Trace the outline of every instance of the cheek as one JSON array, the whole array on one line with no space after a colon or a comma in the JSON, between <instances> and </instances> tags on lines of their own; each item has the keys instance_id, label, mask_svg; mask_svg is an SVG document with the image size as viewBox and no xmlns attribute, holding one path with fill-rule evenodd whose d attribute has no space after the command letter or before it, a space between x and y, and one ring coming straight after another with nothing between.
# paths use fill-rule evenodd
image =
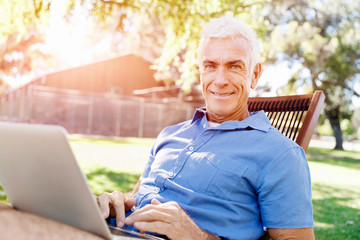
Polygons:
<instances>
[{"instance_id":1,"label":"cheek","mask_svg":"<svg viewBox=\"0 0 360 240\"><path fill-rule=\"evenodd\" d=\"M202 73L200 76L201 86L204 92L205 89L206 91L206 89L209 85L211 81L210 78L211 80L211 76L208 75L210 74Z\"/></svg>"},{"instance_id":2,"label":"cheek","mask_svg":"<svg viewBox=\"0 0 360 240\"><path fill-rule=\"evenodd\" d=\"M243 90L251 88L250 87L250 81L247 79L246 74L234 74L234 76L230 76L232 80L232 85L236 88Z\"/></svg>"}]
</instances>

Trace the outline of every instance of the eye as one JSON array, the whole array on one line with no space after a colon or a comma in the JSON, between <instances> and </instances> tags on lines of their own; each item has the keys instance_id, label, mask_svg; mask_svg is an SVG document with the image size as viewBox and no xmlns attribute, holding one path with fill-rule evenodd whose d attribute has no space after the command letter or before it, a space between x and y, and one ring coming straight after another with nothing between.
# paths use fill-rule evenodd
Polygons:
<instances>
[{"instance_id":1,"label":"eye","mask_svg":"<svg viewBox=\"0 0 360 240\"><path fill-rule=\"evenodd\" d=\"M205 65L204 66L204 70L213 70L217 67L216 66L215 64L207 64Z\"/></svg>"},{"instance_id":2,"label":"eye","mask_svg":"<svg viewBox=\"0 0 360 240\"><path fill-rule=\"evenodd\" d=\"M230 70L235 71L239 71L243 69L243 67L241 65L237 64L232 64L234 65L230 65Z\"/></svg>"}]
</instances>

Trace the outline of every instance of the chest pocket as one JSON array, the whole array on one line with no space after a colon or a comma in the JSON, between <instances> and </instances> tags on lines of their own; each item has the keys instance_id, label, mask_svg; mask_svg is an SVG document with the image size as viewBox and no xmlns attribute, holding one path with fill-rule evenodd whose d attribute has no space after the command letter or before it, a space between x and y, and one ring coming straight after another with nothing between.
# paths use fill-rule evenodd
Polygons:
<instances>
[{"instance_id":1,"label":"chest pocket","mask_svg":"<svg viewBox=\"0 0 360 240\"><path fill-rule=\"evenodd\" d=\"M210 154L204 155L195 154L189 162L192 166L192 171L188 171L194 175L188 179L190 179L189 184L195 192L204 193L213 196L221 197L221 198L229 200L233 200L237 197L237 193L241 192L241 189L239 189L239 182L242 181L242 178L247 169L247 165L243 164L238 160L225 157L217 156L216 157Z\"/></svg>"},{"instance_id":2,"label":"chest pocket","mask_svg":"<svg viewBox=\"0 0 360 240\"><path fill-rule=\"evenodd\" d=\"M209 164L213 165L217 170L214 176L208 186L206 192L212 195L221 197L222 198L230 200L234 200L243 189L240 189L241 185L240 182L243 181L243 176L247 169L247 165L243 164L236 159L232 159L224 157L221 159L217 159L215 162L214 159L208 159Z\"/></svg>"}]
</instances>

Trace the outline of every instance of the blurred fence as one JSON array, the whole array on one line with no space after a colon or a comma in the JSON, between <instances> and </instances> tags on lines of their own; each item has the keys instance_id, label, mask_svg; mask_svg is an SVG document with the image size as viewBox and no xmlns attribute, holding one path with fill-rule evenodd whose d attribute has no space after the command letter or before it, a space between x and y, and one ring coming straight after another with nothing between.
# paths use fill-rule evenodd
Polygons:
<instances>
[{"instance_id":1,"label":"blurred fence","mask_svg":"<svg viewBox=\"0 0 360 240\"><path fill-rule=\"evenodd\" d=\"M31 85L0 95L0 121L23 122L30 123L53 124L60 125L66 128L69 133L73 133L97 135L111 136L156 137L159 132L165 127L191 118L196 107L192 104L180 102L176 103L167 103L136 97L131 97L108 95L95 93L83 92L75 90L61 89L32 85Z\"/></svg>"}]
</instances>

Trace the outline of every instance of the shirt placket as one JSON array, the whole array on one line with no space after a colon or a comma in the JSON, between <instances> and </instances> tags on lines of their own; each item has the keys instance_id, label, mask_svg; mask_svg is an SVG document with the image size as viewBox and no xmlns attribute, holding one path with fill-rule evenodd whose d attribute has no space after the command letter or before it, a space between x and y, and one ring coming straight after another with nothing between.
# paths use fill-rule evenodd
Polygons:
<instances>
[{"instance_id":1,"label":"shirt placket","mask_svg":"<svg viewBox=\"0 0 360 240\"><path fill-rule=\"evenodd\" d=\"M168 172L168 174L167 178L170 179L177 177L176 176L181 170L186 163L192 153L196 152L199 148L205 144L215 135L216 131L217 130L207 129L207 122L205 117L203 117L203 119L198 123L197 127L202 128L203 130L201 134L193 141L186 146L181 152L178 157L175 163L173 168ZM163 179L162 183L163 185L166 180L167 179Z\"/></svg>"}]
</instances>

